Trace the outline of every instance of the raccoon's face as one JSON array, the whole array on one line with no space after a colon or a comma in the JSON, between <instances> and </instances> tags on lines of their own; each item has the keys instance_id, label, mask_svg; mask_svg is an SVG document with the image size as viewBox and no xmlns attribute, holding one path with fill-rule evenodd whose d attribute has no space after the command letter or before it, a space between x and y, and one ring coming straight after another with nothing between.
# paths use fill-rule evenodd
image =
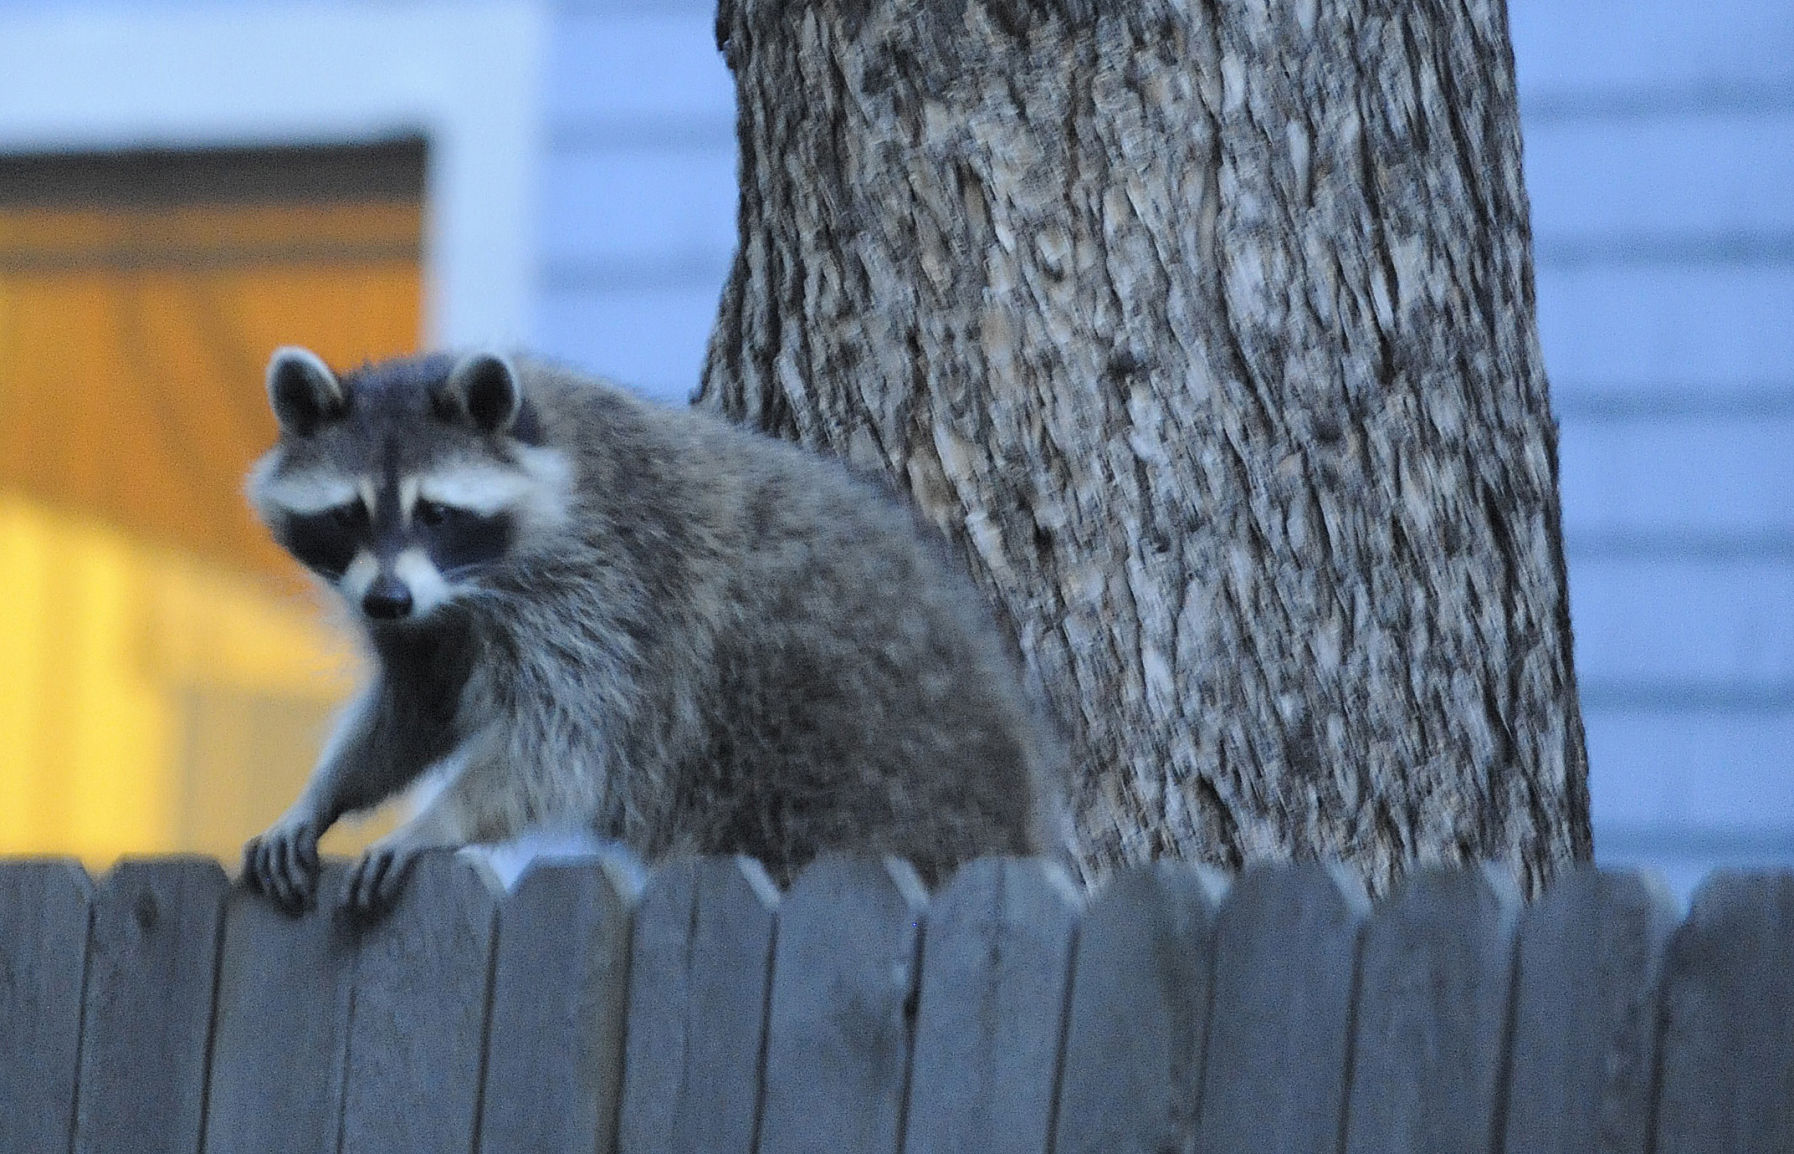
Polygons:
<instances>
[{"instance_id":1,"label":"raccoon's face","mask_svg":"<svg viewBox=\"0 0 1794 1154\"><path fill-rule=\"evenodd\" d=\"M513 367L500 357L477 353L456 363L439 357L384 362L338 378L318 357L302 349L278 349L268 368L269 395L281 427L281 442L250 475L250 498L278 541L373 623L425 622L440 606L479 590L482 578L526 552L529 539L564 518L570 476L564 456L541 445L538 425Z\"/></svg>"}]
</instances>

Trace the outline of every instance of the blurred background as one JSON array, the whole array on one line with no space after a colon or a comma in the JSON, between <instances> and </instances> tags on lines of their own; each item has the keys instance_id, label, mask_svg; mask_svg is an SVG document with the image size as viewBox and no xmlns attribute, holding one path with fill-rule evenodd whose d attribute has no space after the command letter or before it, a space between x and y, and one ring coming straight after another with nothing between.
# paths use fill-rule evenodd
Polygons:
<instances>
[{"instance_id":1,"label":"blurred background","mask_svg":"<svg viewBox=\"0 0 1794 1154\"><path fill-rule=\"evenodd\" d=\"M677 402L691 391L734 242L733 88L713 44L708 0L563 0L546 3L219 3L214 0L0 1L0 852L74 852L98 868L120 853L192 849L229 858L298 792L332 709L353 683L355 656L296 573L254 526L239 495L243 471L274 438L259 381L270 348L300 342L340 365L430 345L523 344ZM1599 858L1659 868L1681 894L1714 865L1794 860L1794 7L1785 0L1510 0L1533 207L1541 330L1562 432L1563 499Z\"/></svg>"}]
</instances>

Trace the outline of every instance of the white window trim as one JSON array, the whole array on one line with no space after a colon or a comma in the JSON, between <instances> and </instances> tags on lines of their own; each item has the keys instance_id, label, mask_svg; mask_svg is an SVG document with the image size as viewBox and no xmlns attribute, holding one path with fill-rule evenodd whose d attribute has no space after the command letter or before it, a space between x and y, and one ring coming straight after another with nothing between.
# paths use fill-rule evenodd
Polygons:
<instances>
[{"instance_id":1,"label":"white window trim","mask_svg":"<svg viewBox=\"0 0 1794 1154\"><path fill-rule=\"evenodd\" d=\"M427 142L423 269L426 342L435 346L514 345L530 334L535 286L534 185L544 137L540 75L546 19L539 2L294 4L0 9L0 152L341 143L420 133Z\"/></svg>"}]
</instances>

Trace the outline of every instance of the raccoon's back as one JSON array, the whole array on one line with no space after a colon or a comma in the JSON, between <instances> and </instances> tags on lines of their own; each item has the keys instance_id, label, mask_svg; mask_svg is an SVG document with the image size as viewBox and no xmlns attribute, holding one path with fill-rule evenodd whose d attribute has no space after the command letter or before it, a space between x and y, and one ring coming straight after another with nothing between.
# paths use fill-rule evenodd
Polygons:
<instances>
[{"instance_id":1,"label":"raccoon's back","mask_svg":"<svg viewBox=\"0 0 1794 1154\"><path fill-rule=\"evenodd\" d=\"M940 540L886 492L830 461L699 413L660 408L602 386L582 392L574 382L561 415L574 418L587 512L586 571L622 569L617 586L643 603L643 615L630 626L643 715L628 727L624 810L644 823L634 836L651 855L674 849L751 854L783 877L825 849L896 854L910 859L931 879L972 856L1036 851L1044 816L1056 808L1057 776L1047 729L987 608Z\"/></svg>"},{"instance_id":2,"label":"raccoon's back","mask_svg":"<svg viewBox=\"0 0 1794 1154\"><path fill-rule=\"evenodd\" d=\"M943 544L920 528L910 511L834 464L759 438L730 436L727 441L752 462L742 469L725 611L713 647L716 695L707 714L705 751L685 776L706 851L751 853L784 874L828 848L896 854L910 859L932 880L960 861L984 854L1034 852L1051 779L1044 726L993 620L971 583L955 569Z\"/></svg>"}]
</instances>

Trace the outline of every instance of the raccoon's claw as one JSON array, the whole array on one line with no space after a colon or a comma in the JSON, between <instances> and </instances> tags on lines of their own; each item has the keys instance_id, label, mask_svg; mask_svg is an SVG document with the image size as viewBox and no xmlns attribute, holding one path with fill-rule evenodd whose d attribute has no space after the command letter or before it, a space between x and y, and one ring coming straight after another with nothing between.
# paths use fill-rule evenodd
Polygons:
<instances>
[{"instance_id":1,"label":"raccoon's claw","mask_svg":"<svg viewBox=\"0 0 1794 1154\"><path fill-rule=\"evenodd\" d=\"M242 877L250 889L265 895L290 913L314 907L320 865L317 846L319 833L317 824L309 820L279 824L248 842L245 847Z\"/></svg>"},{"instance_id":2,"label":"raccoon's claw","mask_svg":"<svg viewBox=\"0 0 1794 1154\"><path fill-rule=\"evenodd\" d=\"M421 847L399 844L376 844L353 866L349 873L343 906L351 916L359 918L377 917L389 910L397 898L405 878Z\"/></svg>"}]
</instances>

